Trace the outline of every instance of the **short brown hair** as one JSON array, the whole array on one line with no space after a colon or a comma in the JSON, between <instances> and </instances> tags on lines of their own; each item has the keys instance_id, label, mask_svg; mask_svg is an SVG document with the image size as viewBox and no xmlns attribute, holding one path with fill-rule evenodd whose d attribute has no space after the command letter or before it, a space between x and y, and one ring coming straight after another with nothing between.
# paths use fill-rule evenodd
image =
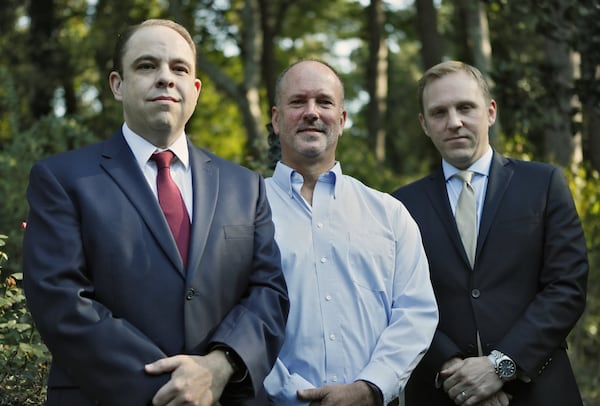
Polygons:
<instances>
[{"instance_id":1,"label":"short brown hair","mask_svg":"<svg viewBox=\"0 0 600 406\"><path fill-rule=\"evenodd\" d=\"M195 68L197 52L195 44L188 30L181 25L171 20L165 19L148 19L140 24L129 26L118 36L113 55L113 71L118 72L122 77L123 73L123 57L125 53L127 44L130 39L136 32L142 28L153 26L163 26L172 29L181 35L189 45L192 50L194 58L194 71Z\"/></svg>"},{"instance_id":2,"label":"short brown hair","mask_svg":"<svg viewBox=\"0 0 600 406\"><path fill-rule=\"evenodd\" d=\"M471 75L476 81L486 101L489 102L492 98L487 82L481 72L475 67L460 61L455 61L451 60L440 63L428 69L421 78L418 83L418 101L421 114L424 114L423 98L424 88L430 83L448 74L463 71Z\"/></svg>"}]
</instances>

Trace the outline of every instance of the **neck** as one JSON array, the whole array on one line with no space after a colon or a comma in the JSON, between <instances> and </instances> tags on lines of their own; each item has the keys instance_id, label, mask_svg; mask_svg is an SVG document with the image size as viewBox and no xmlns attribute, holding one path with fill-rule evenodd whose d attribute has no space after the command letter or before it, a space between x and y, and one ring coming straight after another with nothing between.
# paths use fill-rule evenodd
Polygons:
<instances>
[{"instance_id":1,"label":"neck","mask_svg":"<svg viewBox=\"0 0 600 406\"><path fill-rule=\"evenodd\" d=\"M283 163L292 168L297 172L301 174L303 178L303 185L301 189L301 193L305 200L312 206L312 198L314 189L320 176L332 169L335 164L335 160L324 162L308 162L304 161L300 163L292 163L282 159Z\"/></svg>"}]
</instances>

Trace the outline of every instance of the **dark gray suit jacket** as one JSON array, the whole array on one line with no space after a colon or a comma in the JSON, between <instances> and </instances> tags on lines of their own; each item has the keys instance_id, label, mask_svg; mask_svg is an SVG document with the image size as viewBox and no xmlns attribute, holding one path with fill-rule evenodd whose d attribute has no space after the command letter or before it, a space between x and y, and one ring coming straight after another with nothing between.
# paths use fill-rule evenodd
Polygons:
<instances>
[{"instance_id":1,"label":"dark gray suit jacket","mask_svg":"<svg viewBox=\"0 0 600 406\"><path fill-rule=\"evenodd\" d=\"M82 405L76 399L88 399L90 404L115 405L145 405L169 378L168 374L156 377L144 373L144 364L175 354L204 354L217 342L229 346L241 357L248 370L246 381L226 387L221 404L237 404L257 392L275 360L283 341L288 308L287 292L262 177L249 170L189 145L193 184L193 219L188 267L184 268L174 240L159 206L120 131L106 141L39 161L31 170L28 196L30 211L24 241L24 285L29 307L39 330L53 357L49 381L49 405Z\"/></svg>"},{"instance_id":2,"label":"dark gray suit jacket","mask_svg":"<svg viewBox=\"0 0 600 406\"><path fill-rule=\"evenodd\" d=\"M430 266L431 277L440 312L440 320L431 347L414 372L406 388L406 405L413 406L454 404L443 391L434 389L434 379L442 364L453 356L477 356L476 331L480 332L485 354L495 348L511 356L532 382L512 381L503 388L514 396L510 406L579 405L581 400L566 353L565 339L584 310L588 269L586 246L582 229L565 176L558 168L545 164L507 159L494 152L480 225L474 269L470 267L451 211L442 170L398 190L392 194L405 204L419 225Z\"/></svg>"}]
</instances>

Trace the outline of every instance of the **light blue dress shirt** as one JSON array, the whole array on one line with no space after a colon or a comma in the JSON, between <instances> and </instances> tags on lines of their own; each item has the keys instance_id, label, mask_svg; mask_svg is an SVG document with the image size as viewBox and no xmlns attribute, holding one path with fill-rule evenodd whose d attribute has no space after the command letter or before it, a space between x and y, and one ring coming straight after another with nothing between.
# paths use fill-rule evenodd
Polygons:
<instances>
[{"instance_id":1,"label":"light blue dress shirt","mask_svg":"<svg viewBox=\"0 0 600 406\"><path fill-rule=\"evenodd\" d=\"M383 392L385 404L394 399L404 387L412 371L430 345L438 320L437 308L429 277L428 265L418 227L402 203L391 196L367 187L354 178L343 176L338 162L331 171L322 175L316 184L311 207L299 194L304 179L300 174L279 162L272 178L266 180L267 194L272 210L277 242L282 253L282 262L290 300L290 310L286 331L286 338L274 368L265 380L265 387L275 405L301 405L296 396L296 390L365 380L374 384Z\"/></svg>"}]
</instances>

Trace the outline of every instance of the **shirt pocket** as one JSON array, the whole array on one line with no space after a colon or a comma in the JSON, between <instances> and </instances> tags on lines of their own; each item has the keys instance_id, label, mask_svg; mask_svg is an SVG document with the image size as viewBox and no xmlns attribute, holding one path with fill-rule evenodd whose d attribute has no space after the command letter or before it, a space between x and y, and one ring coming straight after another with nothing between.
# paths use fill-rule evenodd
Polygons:
<instances>
[{"instance_id":1,"label":"shirt pocket","mask_svg":"<svg viewBox=\"0 0 600 406\"><path fill-rule=\"evenodd\" d=\"M356 298L364 312L383 326L390 316L392 284L395 267L395 244L393 240L377 235L362 233L354 233L349 235L348 254L348 260L350 276L356 290Z\"/></svg>"}]
</instances>

